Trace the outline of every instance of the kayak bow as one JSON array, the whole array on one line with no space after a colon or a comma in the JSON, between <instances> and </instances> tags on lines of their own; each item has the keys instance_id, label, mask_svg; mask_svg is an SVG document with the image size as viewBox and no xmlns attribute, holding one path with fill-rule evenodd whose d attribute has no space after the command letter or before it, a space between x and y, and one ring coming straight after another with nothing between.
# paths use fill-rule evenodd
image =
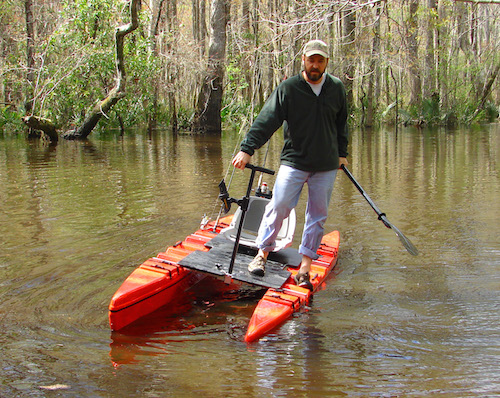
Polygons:
<instances>
[{"instance_id":1,"label":"kayak bow","mask_svg":"<svg viewBox=\"0 0 500 398\"><path fill-rule=\"evenodd\" d=\"M313 294L322 288L327 277L336 264L340 239L338 231L333 231L323 237L321 245L317 252L321 257L317 260L313 261L310 274L313 287L313 293L307 289L297 286L293 282L293 277L299 270L288 268L293 274L281 289L268 289L264 296L257 305L251 318L245 338L245 342L252 342L257 340L279 326L295 313L299 311L309 304Z\"/></svg>"}]
</instances>

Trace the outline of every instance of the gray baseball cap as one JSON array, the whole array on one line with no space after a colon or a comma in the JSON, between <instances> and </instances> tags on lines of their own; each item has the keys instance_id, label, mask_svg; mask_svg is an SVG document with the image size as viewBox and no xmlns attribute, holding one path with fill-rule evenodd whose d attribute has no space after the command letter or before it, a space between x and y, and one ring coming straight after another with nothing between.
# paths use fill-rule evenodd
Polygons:
<instances>
[{"instance_id":1,"label":"gray baseball cap","mask_svg":"<svg viewBox=\"0 0 500 398\"><path fill-rule=\"evenodd\" d=\"M320 40L312 40L305 44L303 53L306 57L310 57L310 56L318 54L321 55L326 58L329 58L328 51L328 47L326 43Z\"/></svg>"}]
</instances>

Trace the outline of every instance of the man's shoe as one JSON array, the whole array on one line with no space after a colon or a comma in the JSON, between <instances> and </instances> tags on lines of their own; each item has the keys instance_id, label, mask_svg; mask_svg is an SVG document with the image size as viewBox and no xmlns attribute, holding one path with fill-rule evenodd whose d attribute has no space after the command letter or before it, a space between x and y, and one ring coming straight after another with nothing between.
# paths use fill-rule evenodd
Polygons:
<instances>
[{"instance_id":1,"label":"man's shoe","mask_svg":"<svg viewBox=\"0 0 500 398\"><path fill-rule=\"evenodd\" d=\"M248 266L248 271L254 275L259 276L264 276L265 272L265 265L267 261L263 256L259 255L257 255L250 263Z\"/></svg>"},{"instance_id":2,"label":"man's shoe","mask_svg":"<svg viewBox=\"0 0 500 398\"><path fill-rule=\"evenodd\" d=\"M313 286L311 282L310 281L310 276L308 272L306 273L301 273L299 272L294 276L294 280L297 286L305 288L311 290L309 291L313 291Z\"/></svg>"}]
</instances>

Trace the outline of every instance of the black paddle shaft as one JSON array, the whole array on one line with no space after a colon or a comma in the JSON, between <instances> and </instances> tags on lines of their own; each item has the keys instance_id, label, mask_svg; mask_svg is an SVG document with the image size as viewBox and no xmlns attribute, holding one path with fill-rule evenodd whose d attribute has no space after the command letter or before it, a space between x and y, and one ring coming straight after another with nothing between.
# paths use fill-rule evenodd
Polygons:
<instances>
[{"instance_id":1,"label":"black paddle shaft","mask_svg":"<svg viewBox=\"0 0 500 398\"><path fill-rule=\"evenodd\" d=\"M378 216L378 219L381 220L386 227L393 230L399 238L402 243L410 254L414 255L418 255L418 251L408 238L394 225L387 220L386 214L381 211L371 199L347 168L346 166L342 164L341 167L348 177L353 183L358 190L369 204Z\"/></svg>"},{"instance_id":2,"label":"black paddle shaft","mask_svg":"<svg viewBox=\"0 0 500 398\"><path fill-rule=\"evenodd\" d=\"M358 190L370 205L374 211L375 211L378 216L379 220L381 220L387 228L391 229L392 227L391 225L386 218L386 214L380 211L380 210L368 195L350 172L345 165L342 164L341 167L346 174L353 183Z\"/></svg>"}]
</instances>

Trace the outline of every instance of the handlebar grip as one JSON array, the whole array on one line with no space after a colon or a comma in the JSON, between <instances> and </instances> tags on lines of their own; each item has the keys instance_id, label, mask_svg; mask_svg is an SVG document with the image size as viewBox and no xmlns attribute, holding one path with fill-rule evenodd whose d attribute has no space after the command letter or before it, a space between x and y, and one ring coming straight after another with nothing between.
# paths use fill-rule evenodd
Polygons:
<instances>
[{"instance_id":1,"label":"handlebar grip","mask_svg":"<svg viewBox=\"0 0 500 398\"><path fill-rule=\"evenodd\" d=\"M262 172L267 174L274 175L275 173L275 171L273 170L258 166L253 165L248 163L248 164L245 165L245 168L248 168L254 170L258 172Z\"/></svg>"}]
</instances>

